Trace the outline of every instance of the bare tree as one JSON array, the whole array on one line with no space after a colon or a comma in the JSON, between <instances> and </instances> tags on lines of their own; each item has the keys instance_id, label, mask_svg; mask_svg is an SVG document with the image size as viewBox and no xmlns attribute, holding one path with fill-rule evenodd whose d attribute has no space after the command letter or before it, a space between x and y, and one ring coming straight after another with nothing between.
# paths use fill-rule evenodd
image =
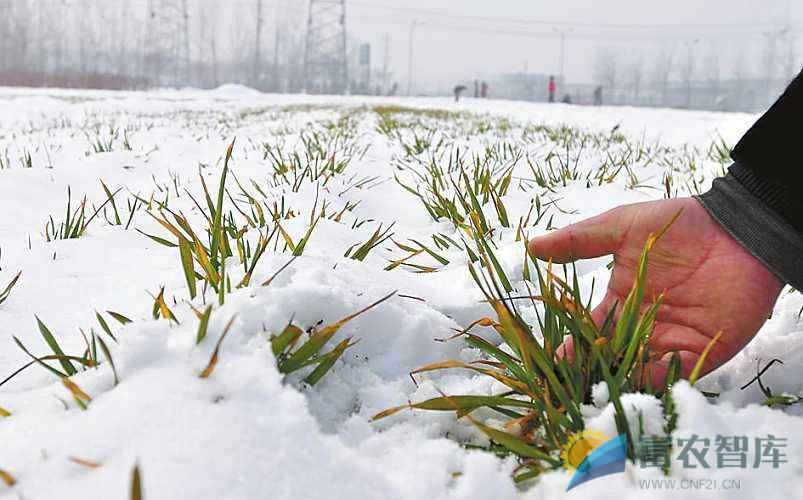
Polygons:
<instances>
[{"instance_id":1,"label":"bare tree","mask_svg":"<svg viewBox=\"0 0 803 500\"><path fill-rule=\"evenodd\" d=\"M691 108L692 102L692 82L694 78L696 70L696 48L699 43L699 39L694 39L685 43L686 49L680 65L680 77L685 89L686 99L685 105L687 109Z\"/></svg>"},{"instance_id":2,"label":"bare tree","mask_svg":"<svg viewBox=\"0 0 803 500\"><path fill-rule=\"evenodd\" d=\"M0 2L0 71L5 72L9 71L11 60L11 53L13 41L12 35L13 23L13 8L11 4L7 2Z\"/></svg>"},{"instance_id":3,"label":"bare tree","mask_svg":"<svg viewBox=\"0 0 803 500\"><path fill-rule=\"evenodd\" d=\"M721 48L715 43L711 43L706 54L705 60L703 65L706 79L711 97L713 106L717 109L721 107L720 84L720 63L719 56L721 52Z\"/></svg>"},{"instance_id":4,"label":"bare tree","mask_svg":"<svg viewBox=\"0 0 803 500\"><path fill-rule=\"evenodd\" d=\"M129 11L129 0L119 0L119 12L120 20L117 41L117 48L116 52L117 56L117 74L121 76L125 76L129 74L128 65L128 51L129 45L128 36L128 32L131 22L131 17Z\"/></svg>"},{"instance_id":5,"label":"bare tree","mask_svg":"<svg viewBox=\"0 0 803 500\"><path fill-rule=\"evenodd\" d=\"M762 63L762 77L765 83L765 99L770 102L776 94L773 88L773 82L777 76L779 59L778 54L778 31L773 30L763 33L764 42L763 46Z\"/></svg>"},{"instance_id":6,"label":"bare tree","mask_svg":"<svg viewBox=\"0 0 803 500\"><path fill-rule=\"evenodd\" d=\"M614 48L608 47L599 48L595 51L593 73L595 82L607 88L612 92L615 88L618 82L619 60L619 54Z\"/></svg>"},{"instance_id":7,"label":"bare tree","mask_svg":"<svg viewBox=\"0 0 803 500\"><path fill-rule=\"evenodd\" d=\"M751 109L752 105L745 102L745 90L747 75L747 68L745 55L747 52L743 46L738 46L736 50L733 58L730 72L734 82L734 88L733 92L731 110L742 109Z\"/></svg>"},{"instance_id":8,"label":"bare tree","mask_svg":"<svg viewBox=\"0 0 803 500\"><path fill-rule=\"evenodd\" d=\"M218 34L218 28L219 24L218 19L219 9L217 0L202 0L198 12L198 58L201 68L208 67L209 73L206 77L200 76L199 80L216 87L219 85L219 68L218 53L219 49Z\"/></svg>"},{"instance_id":9,"label":"bare tree","mask_svg":"<svg viewBox=\"0 0 803 500\"><path fill-rule=\"evenodd\" d=\"M672 73L675 57L675 45L663 45L654 57L654 81L660 90L661 98L661 104L665 106L668 102L668 93L669 79Z\"/></svg>"},{"instance_id":10,"label":"bare tree","mask_svg":"<svg viewBox=\"0 0 803 500\"><path fill-rule=\"evenodd\" d=\"M297 8L297 0L239 0L234 3L211 0L118 0L105 2L93 0L0 0L0 72L4 84L34 86L38 85L81 86L116 88L169 85L218 85L224 81L246 83L260 88L281 91L299 91L303 84L303 56L306 10ZM268 36L275 7L275 36Z\"/></svg>"},{"instance_id":11,"label":"bare tree","mask_svg":"<svg viewBox=\"0 0 803 500\"><path fill-rule=\"evenodd\" d=\"M644 64L642 52L636 49L629 59L627 70L627 80L631 91L634 104L638 104L640 98L642 85L644 76Z\"/></svg>"}]
</instances>

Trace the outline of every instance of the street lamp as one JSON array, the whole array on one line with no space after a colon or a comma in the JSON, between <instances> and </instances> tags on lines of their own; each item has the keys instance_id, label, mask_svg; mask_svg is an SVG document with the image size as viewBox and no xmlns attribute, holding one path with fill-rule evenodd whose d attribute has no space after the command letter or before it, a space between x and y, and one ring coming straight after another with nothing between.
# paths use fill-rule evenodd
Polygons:
<instances>
[{"instance_id":1,"label":"street lamp","mask_svg":"<svg viewBox=\"0 0 803 500\"><path fill-rule=\"evenodd\" d=\"M559 34L560 38L560 50L559 75L562 81L564 80L565 62L565 43L566 35L574 31L573 28L553 28L554 31Z\"/></svg>"},{"instance_id":2,"label":"street lamp","mask_svg":"<svg viewBox=\"0 0 803 500\"><path fill-rule=\"evenodd\" d=\"M412 87L414 78L413 71L414 66L413 61L414 36L415 28L418 26L425 24L425 23L415 18L411 23L410 27L409 38L408 70L408 74L407 95L410 96L412 95Z\"/></svg>"}]
</instances>

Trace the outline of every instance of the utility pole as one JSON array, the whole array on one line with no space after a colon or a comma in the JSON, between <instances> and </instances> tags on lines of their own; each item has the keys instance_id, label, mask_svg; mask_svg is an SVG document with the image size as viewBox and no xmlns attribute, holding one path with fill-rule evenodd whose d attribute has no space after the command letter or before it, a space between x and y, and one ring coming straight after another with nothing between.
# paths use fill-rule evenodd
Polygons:
<instances>
[{"instance_id":1,"label":"utility pole","mask_svg":"<svg viewBox=\"0 0 803 500\"><path fill-rule=\"evenodd\" d=\"M389 64L390 60L389 41L389 34L386 33L384 36L384 48L383 61L382 72L381 89L382 93L386 93L389 85L388 78L389 80Z\"/></svg>"},{"instance_id":2,"label":"utility pole","mask_svg":"<svg viewBox=\"0 0 803 500\"><path fill-rule=\"evenodd\" d=\"M280 65L279 56L280 58L281 23L279 14L281 7L281 2L277 2L275 14L275 36L274 47L272 80L273 84L272 92L280 93L281 81L279 72L280 70Z\"/></svg>"},{"instance_id":3,"label":"utility pole","mask_svg":"<svg viewBox=\"0 0 803 500\"><path fill-rule=\"evenodd\" d=\"M342 94L348 92L349 87L347 52L346 0L309 0L309 4L304 63L304 90L316 93L323 93Z\"/></svg>"},{"instance_id":4,"label":"utility pole","mask_svg":"<svg viewBox=\"0 0 803 500\"><path fill-rule=\"evenodd\" d=\"M279 73L280 69L280 64L279 60L280 54L280 43L281 37L279 25L277 20L275 32L274 52L273 61L273 77L274 87L273 91L279 92L280 84L280 77Z\"/></svg>"},{"instance_id":5,"label":"utility pole","mask_svg":"<svg viewBox=\"0 0 803 500\"><path fill-rule=\"evenodd\" d=\"M409 36L408 68L408 76L407 95L410 96L412 95L412 89L414 78L414 65L413 61L414 51L414 33L417 26L425 24L417 19L416 19L411 22Z\"/></svg>"},{"instance_id":6,"label":"utility pole","mask_svg":"<svg viewBox=\"0 0 803 500\"><path fill-rule=\"evenodd\" d=\"M560 40L560 49L559 72L559 78L562 82L564 80L565 70L565 43L567 34L573 32L573 28L553 28L554 31L559 34Z\"/></svg>"},{"instance_id":7,"label":"utility pole","mask_svg":"<svg viewBox=\"0 0 803 500\"><path fill-rule=\"evenodd\" d=\"M187 0L181 0L181 7L182 11L180 21L182 24L180 44L176 62L180 72L179 80L185 85L189 84L191 63L190 58L190 46L189 17L188 4Z\"/></svg>"},{"instance_id":8,"label":"utility pole","mask_svg":"<svg viewBox=\"0 0 803 500\"><path fill-rule=\"evenodd\" d=\"M256 0L256 16L254 57L252 71L252 85L257 88L259 87L261 73L260 69L261 65L262 29L263 25L263 0Z\"/></svg>"}]
</instances>

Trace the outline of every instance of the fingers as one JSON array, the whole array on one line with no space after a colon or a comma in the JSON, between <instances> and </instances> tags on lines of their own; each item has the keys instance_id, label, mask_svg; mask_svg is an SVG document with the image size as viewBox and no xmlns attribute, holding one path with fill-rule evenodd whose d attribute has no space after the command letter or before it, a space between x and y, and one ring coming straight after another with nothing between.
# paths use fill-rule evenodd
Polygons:
<instances>
[{"instance_id":1,"label":"fingers","mask_svg":"<svg viewBox=\"0 0 803 500\"><path fill-rule=\"evenodd\" d=\"M574 360L574 351L573 338L570 336L565 337L563 342L556 350L556 355L558 359L565 359L570 362Z\"/></svg>"},{"instance_id":2,"label":"fingers","mask_svg":"<svg viewBox=\"0 0 803 500\"><path fill-rule=\"evenodd\" d=\"M659 359L648 364L647 368L650 374L651 385L654 390L662 390L664 386L669 367L674 352L667 352ZM699 354L689 351L674 351L678 353L680 360L681 378L688 378L697 362L699 358ZM710 365L707 371L704 365L703 374L711 370L710 361L706 360L706 365Z\"/></svg>"},{"instance_id":3,"label":"fingers","mask_svg":"<svg viewBox=\"0 0 803 500\"><path fill-rule=\"evenodd\" d=\"M652 352L661 354L674 351L688 351L694 353L702 353L711 341L711 339L697 330L680 324L662 323L657 323L654 328L650 341L650 348ZM706 358L710 361L713 360L711 354L716 354L724 347L723 340L720 338L718 349L712 353Z\"/></svg>"},{"instance_id":4,"label":"fingers","mask_svg":"<svg viewBox=\"0 0 803 500\"><path fill-rule=\"evenodd\" d=\"M564 263L579 259L598 257L616 252L629 227L630 211L627 206L616 208L597 216L568 226L548 234L531 239L528 244L529 251L540 260L552 260L557 263Z\"/></svg>"},{"instance_id":5,"label":"fingers","mask_svg":"<svg viewBox=\"0 0 803 500\"><path fill-rule=\"evenodd\" d=\"M646 385L649 381L653 390L659 390L663 389L671 360L674 352L667 352L661 358L651 362L646 365L646 369L649 374L649 380L642 368L637 368L632 376L634 381L638 381L636 385ZM697 362L700 356L696 352L688 351L673 351L677 352L680 358L681 378L688 378ZM558 359L565 359L571 363L574 358L574 347L572 337L567 337L563 343L557 348L556 353ZM703 367L701 375L713 370L715 366L713 362L707 359Z\"/></svg>"},{"instance_id":6,"label":"fingers","mask_svg":"<svg viewBox=\"0 0 803 500\"><path fill-rule=\"evenodd\" d=\"M662 357L647 364L647 368L650 372L653 388L662 388L673 353L677 352L680 357L680 378L688 378L699 360L702 353L710 343L712 339L695 329L683 325L659 323L655 326L650 343L651 352L656 353ZM714 370L732 356L730 347L722 337L708 353L702 365L700 376L704 375Z\"/></svg>"},{"instance_id":7,"label":"fingers","mask_svg":"<svg viewBox=\"0 0 803 500\"><path fill-rule=\"evenodd\" d=\"M640 385L645 385L649 382L654 390L659 390L663 388L673 353L677 352L680 358L680 376L685 379L690 376L702 353L712 340L698 330L683 325L658 322L655 326L650 341L650 352L660 357L640 367L633 374L633 379ZM724 363L731 355L731 349L720 340L711 350L704 361L700 375L706 374ZM573 339L567 335L564 341L556 350L557 359L565 359L570 362L574 359L575 349ZM598 324L602 322L612 307L612 303L603 302L591 313Z\"/></svg>"}]
</instances>

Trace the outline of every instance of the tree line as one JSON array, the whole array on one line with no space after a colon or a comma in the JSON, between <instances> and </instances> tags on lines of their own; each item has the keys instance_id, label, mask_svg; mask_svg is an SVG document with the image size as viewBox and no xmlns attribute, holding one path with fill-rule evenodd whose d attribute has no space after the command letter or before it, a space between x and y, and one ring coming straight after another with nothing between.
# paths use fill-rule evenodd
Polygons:
<instances>
[{"instance_id":1,"label":"tree line","mask_svg":"<svg viewBox=\"0 0 803 500\"><path fill-rule=\"evenodd\" d=\"M101 1L89 0L0 0L0 84L9 85L139 89L163 86L215 87L223 83L236 82L267 91L293 92L303 90L304 34L303 29L306 12L298 4L289 1L237 0L222 2L215 0L170 0L164 1L130 0Z\"/></svg>"}]
</instances>

